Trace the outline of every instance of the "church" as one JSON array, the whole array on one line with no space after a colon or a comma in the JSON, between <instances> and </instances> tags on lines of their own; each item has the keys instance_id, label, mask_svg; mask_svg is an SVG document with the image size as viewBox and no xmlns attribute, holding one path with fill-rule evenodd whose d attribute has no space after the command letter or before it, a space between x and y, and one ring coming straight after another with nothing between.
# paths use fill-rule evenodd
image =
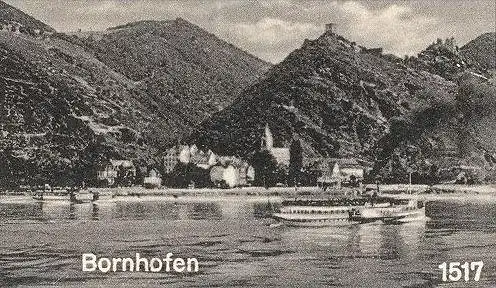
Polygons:
<instances>
[{"instance_id":1,"label":"church","mask_svg":"<svg viewBox=\"0 0 496 288\"><path fill-rule=\"evenodd\" d=\"M265 130L264 137L262 137L262 143L261 148L262 150L266 150L275 158L276 162L280 165L289 166L290 162L290 153L289 148L281 147L278 148L274 147L274 141L272 133L268 124L268 122L265 127Z\"/></svg>"}]
</instances>

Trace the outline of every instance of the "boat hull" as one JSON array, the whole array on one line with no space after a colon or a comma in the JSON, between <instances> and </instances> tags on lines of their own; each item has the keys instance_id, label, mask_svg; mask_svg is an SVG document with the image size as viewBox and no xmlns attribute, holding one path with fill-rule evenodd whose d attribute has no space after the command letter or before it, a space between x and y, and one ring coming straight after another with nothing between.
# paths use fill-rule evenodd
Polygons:
<instances>
[{"instance_id":1,"label":"boat hull","mask_svg":"<svg viewBox=\"0 0 496 288\"><path fill-rule=\"evenodd\" d=\"M272 217L286 226L299 227L316 227L339 226L343 226L360 223L357 221L353 221L348 217L301 217L304 215L297 215L295 218L295 214L283 213L274 213Z\"/></svg>"},{"instance_id":2,"label":"boat hull","mask_svg":"<svg viewBox=\"0 0 496 288\"><path fill-rule=\"evenodd\" d=\"M95 194L91 193L76 193L72 195L68 193L59 194L42 192L37 192L31 197L37 201L58 201L69 202L78 204L83 203L87 203L98 200L102 198L109 198L104 195L95 197Z\"/></svg>"},{"instance_id":3,"label":"boat hull","mask_svg":"<svg viewBox=\"0 0 496 288\"><path fill-rule=\"evenodd\" d=\"M408 213L405 213L397 215L393 217L385 217L382 221L389 224L416 222L419 221L424 221L428 220L428 217L426 217L425 212L425 207L423 207L423 208L412 211Z\"/></svg>"},{"instance_id":4,"label":"boat hull","mask_svg":"<svg viewBox=\"0 0 496 288\"><path fill-rule=\"evenodd\" d=\"M70 201L70 196L68 195L36 195L32 197L34 200L41 201Z\"/></svg>"}]
</instances>

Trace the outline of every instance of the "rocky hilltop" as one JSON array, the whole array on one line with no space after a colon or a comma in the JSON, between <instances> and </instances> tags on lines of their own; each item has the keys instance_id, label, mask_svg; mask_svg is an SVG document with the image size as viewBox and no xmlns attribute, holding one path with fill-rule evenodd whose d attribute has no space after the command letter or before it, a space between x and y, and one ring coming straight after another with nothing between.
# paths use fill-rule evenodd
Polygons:
<instances>
[{"instance_id":1,"label":"rocky hilltop","mask_svg":"<svg viewBox=\"0 0 496 288\"><path fill-rule=\"evenodd\" d=\"M111 158L136 160L143 165L154 161L161 149L187 133L198 123L230 103L239 96L239 92L262 75L270 65L223 41L196 26L181 19L159 22L138 22L100 32L72 35L57 33L44 24L9 6L9 11L2 20L18 23L15 29L0 30L0 115L1 185L17 185L25 183L44 183L63 184L68 181L79 182L94 179L95 167L101 160ZM43 32L34 29L44 28Z\"/></svg>"},{"instance_id":2,"label":"rocky hilltop","mask_svg":"<svg viewBox=\"0 0 496 288\"><path fill-rule=\"evenodd\" d=\"M463 73L469 71L488 77L492 77L494 73L496 57L495 46L495 33L485 33L460 48L456 43L456 39L450 38L444 40L440 39L430 45L424 50L418 54L418 57L412 57L406 58L404 62L408 64L409 66L419 70L425 70L431 73L439 75L449 80L455 81Z\"/></svg>"}]
</instances>

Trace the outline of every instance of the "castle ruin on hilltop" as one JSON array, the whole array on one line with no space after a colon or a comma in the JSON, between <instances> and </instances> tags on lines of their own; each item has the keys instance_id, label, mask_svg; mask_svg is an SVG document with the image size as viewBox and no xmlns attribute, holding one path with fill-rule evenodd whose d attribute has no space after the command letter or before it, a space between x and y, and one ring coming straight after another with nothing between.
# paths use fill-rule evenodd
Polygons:
<instances>
[{"instance_id":1,"label":"castle ruin on hilltop","mask_svg":"<svg viewBox=\"0 0 496 288\"><path fill-rule=\"evenodd\" d=\"M446 38L444 42L441 38L438 38L435 44L434 42L432 45L433 46L436 48L443 48L456 55L459 53L459 48L457 45L457 43L454 37L450 37L452 38Z\"/></svg>"},{"instance_id":2,"label":"castle ruin on hilltop","mask_svg":"<svg viewBox=\"0 0 496 288\"><path fill-rule=\"evenodd\" d=\"M329 33L333 34L334 33L333 29L335 28L336 24L334 23L329 23L325 24L325 33Z\"/></svg>"}]
</instances>

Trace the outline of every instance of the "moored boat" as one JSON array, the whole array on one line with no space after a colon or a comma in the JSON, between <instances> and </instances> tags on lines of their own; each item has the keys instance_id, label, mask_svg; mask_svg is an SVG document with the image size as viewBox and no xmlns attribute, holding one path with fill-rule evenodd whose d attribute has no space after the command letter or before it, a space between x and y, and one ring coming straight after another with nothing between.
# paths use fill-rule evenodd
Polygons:
<instances>
[{"instance_id":1,"label":"moored boat","mask_svg":"<svg viewBox=\"0 0 496 288\"><path fill-rule=\"evenodd\" d=\"M38 201L65 201L78 204L79 203L86 203L98 200L100 199L100 194L97 192L93 192L84 190L68 189L59 189L45 190L39 189L34 192L32 198Z\"/></svg>"},{"instance_id":2,"label":"moored boat","mask_svg":"<svg viewBox=\"0 0 496 288\"><path fill-rule=\"evenodd\" d=\"M43 201L70 201L70 195L67 193L58 193L39 191L35 191L32 197L34 200Z\"/></svg>"}]
</instances>

